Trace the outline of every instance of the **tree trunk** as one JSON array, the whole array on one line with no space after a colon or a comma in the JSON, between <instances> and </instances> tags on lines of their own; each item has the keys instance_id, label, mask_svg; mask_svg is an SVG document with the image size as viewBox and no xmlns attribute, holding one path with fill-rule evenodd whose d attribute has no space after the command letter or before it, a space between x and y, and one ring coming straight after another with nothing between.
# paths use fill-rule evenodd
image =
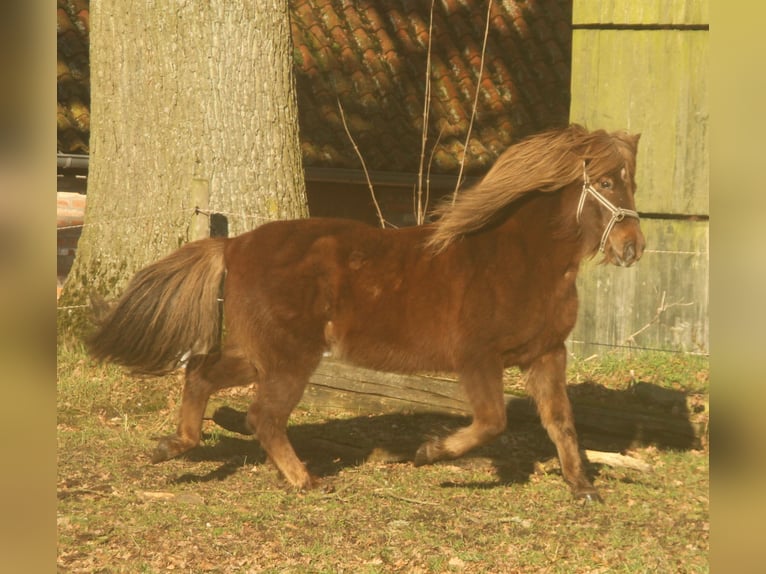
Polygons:
<instances>
[{"instance_id":1,"label":"tree trunk","mask_svg":"<svg viewBox=\"0 0 766 574\"><path fill-rule=\"evenodd\" d=\"M236 235L269 220L305 217L308 213L301 161L288 5L286 0L178 2L156 4L145 0L99 0L91 3L91 155L86 218L75 261L62 296L61 306L82 305L92 290L110 297L118 293L135 271L189 241L208 235L211 222L214 234Z\"/></svg>"}]
</instances>

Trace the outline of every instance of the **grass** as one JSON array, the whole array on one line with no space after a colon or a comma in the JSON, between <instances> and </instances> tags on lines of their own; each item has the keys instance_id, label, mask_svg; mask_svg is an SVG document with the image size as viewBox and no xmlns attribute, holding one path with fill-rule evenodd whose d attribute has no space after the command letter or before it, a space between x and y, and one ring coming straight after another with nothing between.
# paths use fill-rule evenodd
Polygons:
<instances>
[{"instance_id":1,"label":"grass","mask_svg":"<svg viewBox=\"0 0 766 574\"><path fill-rule=\"evenodd\" d=\"M709 519L707 450L674 450L657 444L630 447L630 454L653 465L648 473L597 465L590 468L607 504L584 506L573 501L540 428L515 427L492 444L461 460L417 468L406 462L360 457L354 445L413 441L455 422L439 415L362 416L345 413L316 413L297 408L289 432L299 454L330 488L300 494L287 489L256 443L205 422L206 441L188 456L156 466L147 461L156 436L172 432L181 389L179 376L137 380L110 366L94 365L75 342L59 344L58 413L58 566L60 572L424 572L591 572L707 572ZM636 379L689 393L708 395L707 360L699 357L637 354L571 362L569 376L571 382L595 381L608 388L622 389ZM219 401L238 407L248 404L246 390L226 393Z\"/></svg>"},{"instance_id":2,"label":"grass","mask_svg":"<svg viewBox=\"0 0 766 574\"><path fill-rule=\"evenodd\" d=\"M586 380L596 380L613 387L640 380L652 383L665 388L683 391L687 393L707 393L709 382L709 359L705 356L676 353L666 353L655 351L635 351L628 353L615 353L599 355L589 359L569 359L569 380L575 382Z\"/></svg>"}]
</instances>

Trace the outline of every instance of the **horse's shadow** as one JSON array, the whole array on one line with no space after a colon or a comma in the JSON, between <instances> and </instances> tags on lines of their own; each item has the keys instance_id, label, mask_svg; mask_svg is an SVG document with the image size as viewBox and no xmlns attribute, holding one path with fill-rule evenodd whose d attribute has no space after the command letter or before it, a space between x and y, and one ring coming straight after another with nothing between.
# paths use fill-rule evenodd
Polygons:
<instances>
[{"instance_id":1,"label":"horse's shadow","mask_svg":"<svg viewBox=\"0 0 766 574\"><path fill-rule=\"evenodd\" d=\"M569 387L581 448L618 453L637 445L653 445L662 450L685 450L702 448L697 413L690 411L686 393L667 389L648 383L640 383L626 390L614 390L590 382ZM288 434L297 453L314 476L327 479L344 469L372 462L399 462L411 465L418 447L427 439L447 434L469 422L469 416L418 412L358 416L351 418L330 418L321 422L290 425ZM443 483L444 487L464 486L478 488L489 488L506 484L525 483L541 464L556 457L555 448L541 425L531 399L515 398L508 402L508 428L499 438L450 463L463 466L492 465L497 479L491 482ZM221 461L220 466L204 475L189 473L178 477L174 482L204 482L224 479L241 469L243 459L256 464L266 462L266 455L255 439L221 433L214 442L208 434L202 445L186 454L185 459L193 461ZM218 425L230 431L243 433L245 412L228 407L220 407L212 418ZM587 470L592 480L599 475L602 466L588 463Z\"/></svg>"}]
</instances>

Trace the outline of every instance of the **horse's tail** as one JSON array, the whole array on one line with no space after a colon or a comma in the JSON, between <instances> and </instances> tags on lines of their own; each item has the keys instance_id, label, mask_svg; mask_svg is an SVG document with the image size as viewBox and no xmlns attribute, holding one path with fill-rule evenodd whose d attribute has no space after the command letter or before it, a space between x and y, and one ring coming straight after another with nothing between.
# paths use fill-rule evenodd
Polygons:
<instances>
[{"instance_id":1,"label":"horse's tail","mask_svg":"<svg viewBox=\"0 0 766 574\"><path fill-rule=\"evenodd\" d=\"M166 257L142 269L135 275L118 301L102 318L95 318L98 328L86 341L90 353L95 359L111 361L123 365L135 373L156 375L165 374L178 367L185 354L207 353L220 343L220 306L218 301L225 270L224 254L225 238L209 238L189 243Z\"/></svg>"}]
</instances>

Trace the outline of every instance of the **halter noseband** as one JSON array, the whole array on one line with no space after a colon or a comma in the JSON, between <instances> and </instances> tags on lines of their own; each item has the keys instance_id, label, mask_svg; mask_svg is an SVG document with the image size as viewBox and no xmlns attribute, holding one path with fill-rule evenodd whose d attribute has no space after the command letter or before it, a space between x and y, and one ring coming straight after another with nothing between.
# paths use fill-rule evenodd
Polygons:
<instances>
[{"instance_id":1,"label":"halter noseband","mask_svg":"<svg viewBox=\"0 0 766 574\"><path fill-rule=\"evenodd\" d=\"M585 166L585 162L583 162L583 189L579 200L576 217L578 224L580 223L581 215L587 195L589 194L595 198L601 205L611 212L612 216L603 233L598 251L604 252L606 241L615 224L622 221L626 216L639 219L639 215L636 211L615 206L591 185Z\"/></svg>"}]
</instances>

